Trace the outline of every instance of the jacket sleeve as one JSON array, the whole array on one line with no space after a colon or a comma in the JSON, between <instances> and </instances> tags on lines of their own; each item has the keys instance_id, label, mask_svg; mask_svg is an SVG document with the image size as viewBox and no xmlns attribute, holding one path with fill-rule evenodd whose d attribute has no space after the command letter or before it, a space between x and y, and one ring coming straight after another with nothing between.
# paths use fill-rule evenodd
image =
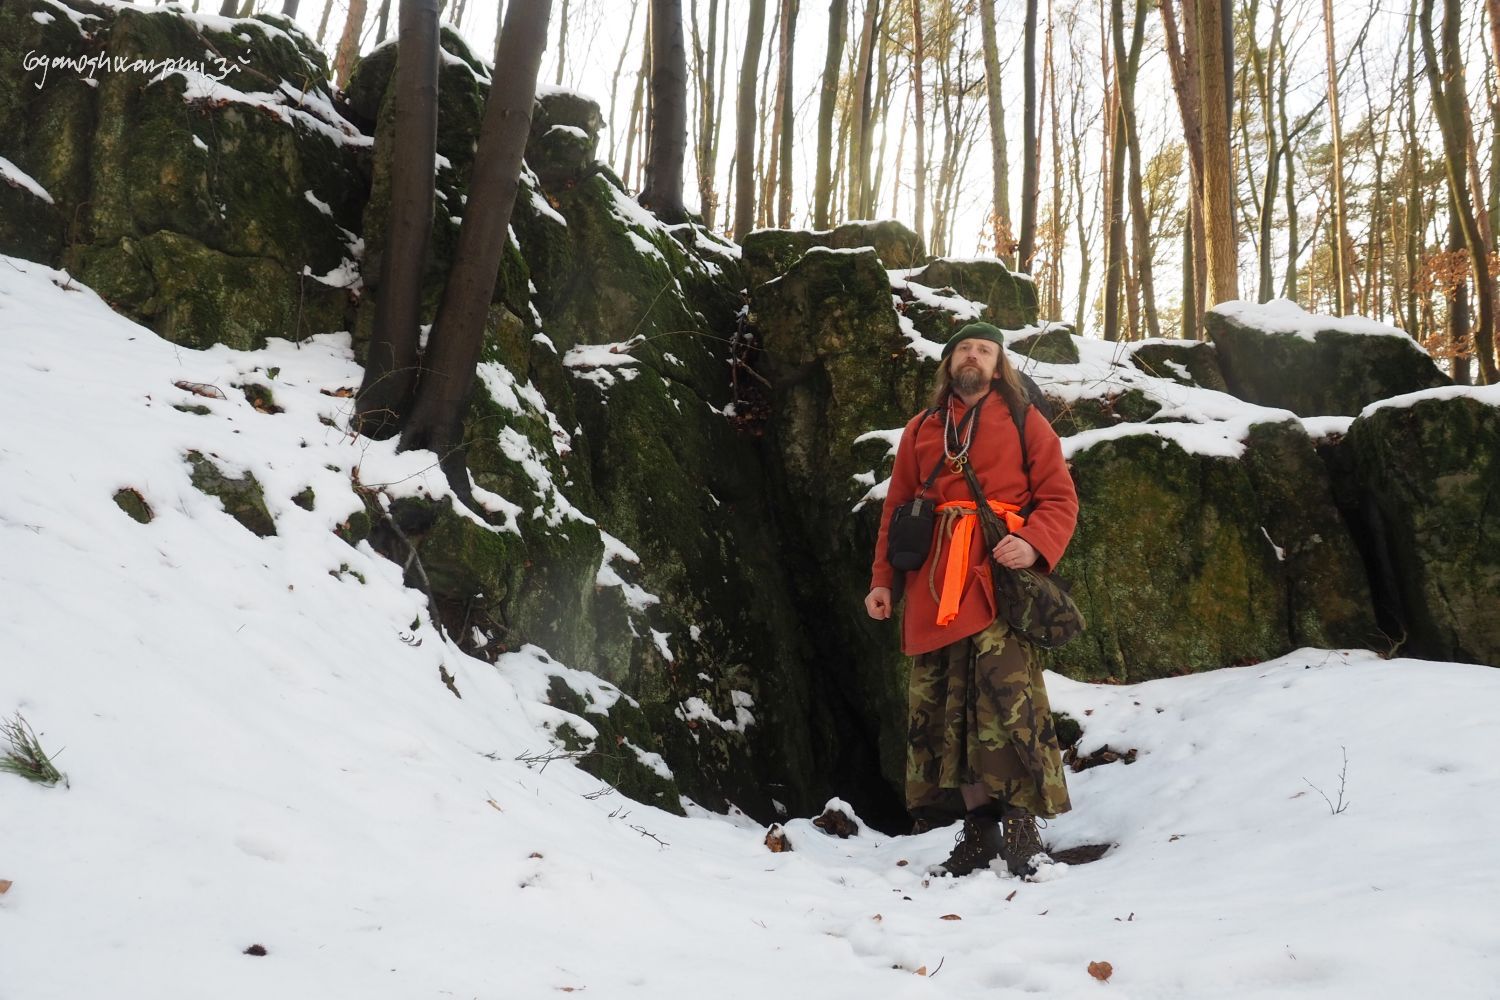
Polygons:
<instances>
[{"instance_id":1,"label":"jacket sleeve","mask_svg":"<svg viewBox=\"0 0 1500 1000\"><path fill-rule=\"evenodd\" d=\"M892 511L914 498L921 481L916 459L915 434L922 419L920 415L908 423L899 442L885 499L883 504L871 572L870 589L892 586L896 571L887 559L889 526Z\"/></svg>"},{"instance_id":2,"label":"jacket sleeve","mask_svg":"<svg viewBox=\"0 0 1500 1000\"><path fill-rule=\"evenodd\" d=\"M1030 473L1032 497L1036 505L1026 524L1016 533L1036 548L1041 559L1036 568L1049 574L1062 558L1076 527L1079 505L1073 480L1062 453L1060 439L1047 420L1033 410L1026 421L1026 443L1031 465Z\"/></svg>"}]
</instances>

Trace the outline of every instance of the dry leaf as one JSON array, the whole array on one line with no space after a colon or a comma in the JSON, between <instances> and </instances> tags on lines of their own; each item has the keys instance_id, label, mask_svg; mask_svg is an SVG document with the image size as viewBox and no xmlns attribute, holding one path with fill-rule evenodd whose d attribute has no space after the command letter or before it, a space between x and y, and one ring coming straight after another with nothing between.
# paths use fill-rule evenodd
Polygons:
<instances>
[{"instance_id":1,"label":"dry leaf","mask_svg":"<svg viewBox=\"0 0 1500 1000\"><path fill-rule=\"evenodd\" d=\"M957 921L962 919L962 917L956 913L944 914L940 919L950 921Z\"/></svg>"},{"instance_id":2,"label":"dry leaf","mask_svg":"<svg viewBox=\"0 0 1500 1000\"><path fill-rule=\"evenodd\" d=\"M0 895L2 895L9 891L13 883L12 881L8 880L0 879Z\"/></svg>"},{"instance_id":3,"label":"dry leaf","mask_svg":"<svg viewBox=\"0 0 1500 1000\"><path fill-rule=\"evenodd\" d=\"M1113 971L1112 966L1108 961L1101 962L1091 962L1088 966L1088 971L1091 976L1103 982L1107 982L1111 976Z\"/></svg>"},{"instance_id":4,"label":"dry leaf","mask_svg":"<svg viewBox=\"0 0 1500 1000\"><path fill-rule=\"evenodd\" d=\"M489 805L497 811L504 812L503 808L492 798L486 800Z\"/></svg>"},{"instance_id":5,"label":"dry leaf","mask_svg":"<svg viewBox=\"0 0 1500 1000\"><path fill-rule=\"evenodd\" d=\"M339 398L352 398L355 394L355 390L351 387L342 387L334 390L330 390L325 388L320 390L321 394Z\"/></svg>"},{"instance_id":6,"label":"dry leaf","mask_svg":"<svg viewBox=\"0 0 1500 1000\"><path fill-rule=\"evenodd\" d=\"M926 966L924 965L918 968L915 972L915 974L924 977L928 975Z\"/></svg>"},{"instance_id":7,"label":"dry leaf","mask_svg":"<svg viewBox=\"0 0 1500 1000\"><path fill-rule=\"evenodd\" d=\"M172 383L178 388L203 397L218 399L227 399L222 390L215 386L202 383L181 380Z\"/></svg>"},{"instance_id":8,"label":"dry leaf","mask_svg":"<svg viewBox=\"0 0 1500 1000\"><path fill-rule=\"evenodd\" d=\"M1005 901L1008 902L1013 900L1017 894L1018 890L1012 890L1010 894L1005 897Z\"/></svg>"},{"instance_id":9,"label":"dry leaf","mask_svg":"<svg viewBox=\"0 0 1500 1000\"><path fill-rule=\"evenodd\" d=\"M792 852L792 846L781 824L773 824L767 832L764 841L766 848L774 853Z\"/></svg>"},{"instance_id":10,"label":"dry leaf","mask_svg":"<svg viewBox=\"0 0 1500 1000\"><path fill-rule=\"evenodd\" d=\"M884 919L881 914L877 913L878 914L873 915L871 919L876 922L880 922Z\"/></svg>"},{"instance_id":11,"label":"dry leaf","mask_svg":"<svg viewBox=\"0 0 1500 1000\"><path fill-rule=\"evenodd\" d=\"M897 863L897 867L903 867L908 865L907 859L900 859Z\"/></svg>"},{"instance_id":12,"label":"dry leaf","mask_svg":"<svg viewBox=\"0 0 1500 1000\"><path fill-rule=\"evenodd\" d=\"M529 859L542 859L543 855L539 852L530 852Z\"/></svg>"},{"instance_id":13,"label":"dry leaf","mask_svg":"<svg viewBox=\"0 0 1500 1000\"><path fill-rule=\"evenodd\" d=\"M1169 837L1169 842L1174 842L1181 839L1182 835L1175 834Z\"/></svg>"}]
</instances>

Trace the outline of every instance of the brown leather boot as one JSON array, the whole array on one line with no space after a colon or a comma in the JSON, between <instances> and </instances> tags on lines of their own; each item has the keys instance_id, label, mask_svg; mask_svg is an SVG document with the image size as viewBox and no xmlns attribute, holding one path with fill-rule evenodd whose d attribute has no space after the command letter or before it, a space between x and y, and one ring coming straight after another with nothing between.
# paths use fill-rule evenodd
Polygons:
<instances>
[{"instance_id":1,"label":"brown leather boot","mask_svg":"<svg viewBox=\"0 0 1500 1000\"><path fill-rule=\"evenodd\" d=\"M945 861L928 869L929 875L961 877L989 867L992 862L1002 856L1003 841L1000 823L991 817L980 816L970 813L965 817L960 833L953 850Z\"/></svg>"},{"instance_id":2,"label":"brown leather boot","mask_svg":"<svg viewBox=\"0 0 1500 1000\"><path fill-rule=\"evenodd\" d=\"M1002 813L1003 831L1002 855L1011 874L1025 878L1035 875L1038 865L1052 862L1041 840L1035 817L1027 809L1011 806Z\"/></svg>"}]
</instances>

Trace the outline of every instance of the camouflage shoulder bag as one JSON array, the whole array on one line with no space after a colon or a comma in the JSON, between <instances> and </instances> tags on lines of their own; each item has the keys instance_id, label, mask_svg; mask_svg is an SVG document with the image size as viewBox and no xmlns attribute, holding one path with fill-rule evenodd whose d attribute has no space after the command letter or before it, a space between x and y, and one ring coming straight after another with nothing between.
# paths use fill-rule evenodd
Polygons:
<instances>
[{"instance_id":1,"label":"camouflage shoulder bag","mask_svg":"<svg viewBox=\"0 0 1500 1000\"><path fill-rule=\"evenodd\" d=\"M1032 568L1016 570L1001 566L991 558L991 571L998 615L1018 636L1036 646L1048 649L1061 647L1082 632L1086 625L1083 615L1070 596L1066 581L1052 574L1043 574ZM991 551L1009 531L989 506L972 468L965 464L964 471L975 500L987 551ZM1024 467L1029 481L1030 469L1025 453L1024 412L1014 421L1021 436ZM1029 504L1022 512L1029 515Z\"/></svg>"}]
</instances>

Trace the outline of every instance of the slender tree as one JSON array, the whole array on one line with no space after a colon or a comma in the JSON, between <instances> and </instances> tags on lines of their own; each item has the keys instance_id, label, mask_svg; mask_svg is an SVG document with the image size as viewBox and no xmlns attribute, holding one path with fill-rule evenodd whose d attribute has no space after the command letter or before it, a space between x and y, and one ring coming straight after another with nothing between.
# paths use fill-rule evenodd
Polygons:
<instances>
[{"instance_id":1,"label":"slender tree","mask_svg":"<svg viewBox=\"0 0 1500 1000\"><path fill-rule=\"evenodd\" d=\"M1328 98L1332 152L1331 176L1333 197L1333 222L1335 234L1332 257L1336 297L1335 314L1344 315L1352 309L1352 295L1350 270L1352 262L1351 246L1349 240L1347 215L1348 211L1344 185L1345 168L1342 131L1339 109L1339 76L1334 43L1334 14L1331 0L1324 0L1324 31L1326 43Z\"/></svg>"},{"instance_id":2,"label":"slender tree","mask_svg":"<svg viewBox=\"0 0 1500 1000\"><path fill-rule=\"evenodd\" d=\"M736 168L734 234L735 240L741 240L754 226L756 204L754 188L756 93L757 73L764 26L765 0L750 0L745 46L740 75L736 122Z\"/></svg>"},{"instance_id":3,"label":"slender tree","mask_svg":"<svg viewBox=\"0 0 1500 1000\"><path fill-rule=\"evenodd\" d=\"M611 163L619 163L616 159L618 129L615 123L615 116L618 84L633 33L633 28L640 0L632 0L630 17L627 23L627 31L621 46L615 68L611 78L608 118L610 137L609 158Z\"/></svg>"},{"instance_id":4,"label":"slender tree","mask_svg":"<svg viewBox=\"0 0 1500 1000\"><path fill-rule=\"evenodd\" d=\"M336 52L333 68L333 76L340 87L346 84L359 55L361 37L368 8L367 0L350 0L348 15ZM235 0L225 0L226 7Z\"/></svg>"},{"instance_id":5,"label":"slender tree","mask_svg":"<svg viewBox=\"0 0 1500 1000\"><path fill-rule=\"evenodd\" d=\"M1180 28L1176 14L1176 0L1161 0L1159 8L1162 17L1168 62L1183 130L1188 166L1189 227L1184 236L1183 301L1181 337L1195 340L1199 335L1207 278L1206 240L1204 235L1203 192L1204 160L1201 121L1201 100L1196 31L1197 18L1194 0L1182 0L1184 14Z\"/></svg>"},{"instance_id":6,"label":"slender tree","mask_svg":"<svg viewBox=\"0 0 1500 1000\"><path fill-rule=\"evenodd\" d=\"M1490 385L1500 381L1493 344L1494 318L1494 287L1489 265L1489 248L1482 240L1469 188L1466 167L1470 137L1465 135L1466 105L1463 58L1459 40L1460 0L1445 0L1441 61L1433 37L1433 0L1420 0L1420 31L1426 64L1426 73L1444 144L1444 166L1473 273L1478 320L1474 330L1475 351L1482 384Z\"/></svg>"},{"instance_id":7,"label":"slender tree","mask_svg":"<svg viewBox=\"0 0 1500 1000\"><path fill-rule=\"evenodd\" d=\"M356 399L355 420L360 433L381 439L395 434L407 412L416 381L423 277L432 225L438 108L439 34L437 0L402 0L399 10L398 58L395 73L395 122L392 141L389 218L375 305L375 318L362 385Z\"/></svg>"},{"instance_id":8,"label":"slender tree","mask_svg":"<svg viewBox=\"0 0 1500 1000\"><path fill-rule=\"evenodd\" d=\"M567 48L569 20L569 0L562 0L558 45L558 52L556 73L554 82L556 86L562 86L564 78L564 72L567 56Z\"/></svg>"},{"instance_id":9,"label":"slender tree","mask_svg":"<svg viewBox=\"0 0 1500 1000\"><path fill-rule=\"evenodd\" d=\"M1014 266L1014 235L1009 205L1008 164L1000 63L998 49L994 0L980 0L980 15L986 82L987 108L991 135L993 204L992 221L995 234L995 253Z\"/></svg>"},{"instance_id":10,"label":"slender tree","mask_svg":"<svg viewBox=\"0 0 1500 1000\"><path fill-rule=\"evenodd\" d=\"M881 0L867 0L860 38L850 105L851 127L847 197L847 216L851 219L863 218L867 204L871 113L871 81L877 18Z\"/></svg>"},{"instance_id":11,"label":"slender tree","mask_svg":"<svg viewBox=\"0 0 1500 1000\"><path fill-rule=\"evenodd\" d=\"M1025 15L1023 69L1023 162L1020 231L1017 254L1017 265L1023 271L1029 272L1035 251L1036 207L1039 186L1038 171L1038 148L1036 48L1038 0L1026 0Z\"/></svg>"},{"instance_id":12,"label":"slender tree","mask_svg":"<svg viewBox=\"0 0 1500 1000\"><path fill-rule=\"evenodd\" d=\"M831 0L828 17L828 30L824 68L820 82L814 196L814 228L820 230L829 228L831 198L834 130L833 126L838 94L839 72L846 35L848 0Z\"/></svg>"},{"instance_id":13,"label":"slender tree","mask_svg":"<svg viewBox=\"0 0 1500 1000\"><path fill-rule=\"evenodd\" d=\"M1232 46L1226 45L1223 28L1227 12L1222 0L1196 0L1204 169L1203 195L1207 265L1207 300L1215 304L1238 297L1237 246L1233 218L1234 196L1230 119L1228 108L1230 89L1226 84L1226 71L1232 60Z\"/></svg>"},{"instance_id":14,"label":"slender tree","mask_svg":"<svg viewBox=\"0 0 1500 1000\"><path fill-rule=\"evenodd\" d=\"M669 224L684 222L687 216L683 201L683 174L686 140L686 102L687 94L686 57L683 34L681 0L652 0L651 13L652 33L651 120L644 188L639 197L640 203Z\"/></svg>"},{"instance_id":15,"label":"slender tree","mask_svg":"<svg viewBox=\"0 0 1500 1000\"><path fill-rule=\"evenodd\" d=\"M463 416L482 351L485 330L517 193L542 55L546 45L550 0L510 0L495 56L495 72L480 129L470 183L468 203L455 250L454 263L439 304L412 412L401 437L401 449L430 449L438 453L450 483L461 497L470 497L469 479L460 445Z\"/></svg>"},{"instance_id":16,"label":"slender tree","mask_svg":"<svg viewBox=\"0 0 1500 1000\"><path fill-rule=\"evenodd\" d=\"M913 27L912 83L916 137L914 145L915 162L914 175L914 229L920 236L924 231L927 196L927 154L925 103L925 88L923 67L926 57L924 38L922 0L911 0L911 12Z\"/></svg>"}]
</instances>

